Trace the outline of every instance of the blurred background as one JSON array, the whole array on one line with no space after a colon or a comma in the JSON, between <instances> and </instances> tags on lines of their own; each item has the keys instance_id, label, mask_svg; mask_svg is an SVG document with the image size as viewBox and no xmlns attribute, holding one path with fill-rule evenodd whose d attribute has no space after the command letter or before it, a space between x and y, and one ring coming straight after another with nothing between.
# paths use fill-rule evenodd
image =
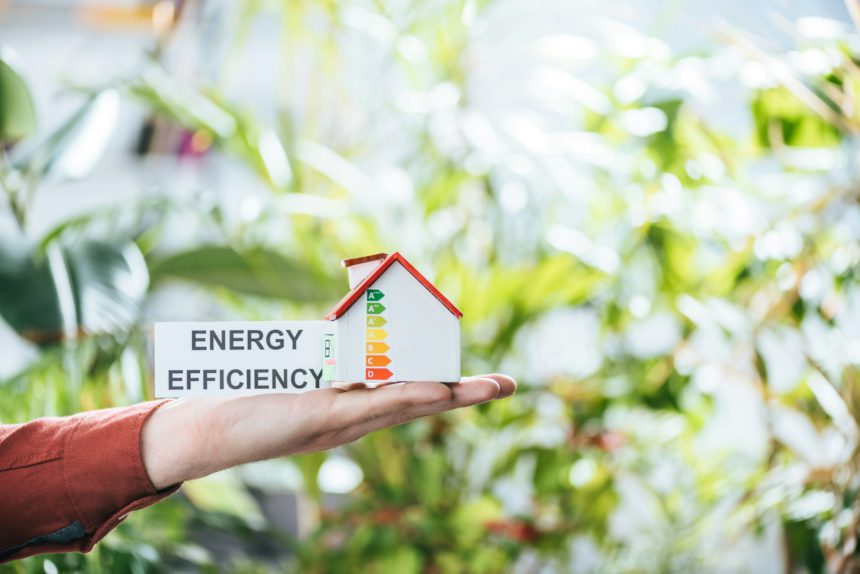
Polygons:
<instances>
[{"instance_id":1,"label":"blurred background","mask_svg":"<svg viewBox=\"0 0 860 574\"><path fill-rule=\"evenodd\" d=\"M1 567L0 572L341 572L398 573L860 572L858 441L860 437L860 4L852 0L685 1L483 0L274 0L50 1L0 0L0 423L135 403L152 397L150 336L152 321L319 318L347 289L339 259L380 251L402 251L463 310L463 373L507 372L521 383L516 397L379 432L334 451L253 464L189 483L169 500L133 515L90 553L36 557Z\"/></svg>"}]
</instances>

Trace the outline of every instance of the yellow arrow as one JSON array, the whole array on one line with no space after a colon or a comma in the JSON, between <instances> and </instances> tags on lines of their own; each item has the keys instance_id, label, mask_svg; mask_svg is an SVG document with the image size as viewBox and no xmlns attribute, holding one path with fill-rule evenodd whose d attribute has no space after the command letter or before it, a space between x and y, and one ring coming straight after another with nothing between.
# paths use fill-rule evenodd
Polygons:
<instances>
[{"instance_id":1,"label":"yellow arrow","mask_svg":"<svg viewBox=\"0 0 860 574\"><path fill-rule=\"evenodd\" d=\"M381 329L368 328L366 331L366 341L377 341L382 340L388 337L388 334L385 330Z\"/></svg>"},{"instance_id":2,"label":"yellow arrow","mask_svg":"<svg viewBox=\"0 0 860 574\"><path fill-rule=\"evenodd\" d=\"M367 315L367 327L381 327L385 325L387 321L384 317L376 315Z\"/></svg>"},{"instance_id":3,"label":"yellow arrow","mask_svg":"<svg viewBox=\"0 0 860 574\"><path fill-rule=\"evenodd\" d=\"M390 350L390 346L383 342L368 342L366 345L366 350L368 354L383 354Z\"/></svg>"}]
</instances>

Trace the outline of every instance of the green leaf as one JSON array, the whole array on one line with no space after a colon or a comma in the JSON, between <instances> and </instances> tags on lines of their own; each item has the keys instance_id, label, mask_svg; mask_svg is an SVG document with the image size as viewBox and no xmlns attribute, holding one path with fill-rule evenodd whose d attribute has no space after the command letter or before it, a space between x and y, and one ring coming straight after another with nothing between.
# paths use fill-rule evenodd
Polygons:
<instances>
[{"instance_id":1,"label":"green leaf","mask_svg":"<svg viewBox=\"0 0 860 574\"><path fill-rule=\"evenodd\" d=\"M320 303L329 301L337 296L334 281L306 263L265 248L257 247L240 251L230 246L205 246L178 253L151 264L151 271L154 282L170 278L186 280L210 286L222 287L239 293L311 303Z\"/></svg>"},{"instance_id":2,"label":"green leaf","mask_svg":"<svg viewBox=\"0 0 860 574\"><path fill-rule=\"evenodd\" d=\"M174 120L187 128L206 130L215 138L230 139L236 135L237 127L236 120L229 111L203 94L178 83L158 66L151 66L129 86L130 93L158 113Z\"/></svg>"},{"instance_id":3,"label":"green leaf","mask_svg":"<svg viewBox=\"0 0 860 574\"><path fill-rule=\"evenodd\" d=\"M312 500L319 502L322 497L322 493L319 487L318 478L320 469L328 457L327 453L323 452L312 452L295 456L291 459L296 465L301 473L304 490Z\"/></svg>"},{"instance_id":4,"label":"green leaf","mask_svg":"<svg viewBox=\"0 0 860 574\"><path fill-rule=\"evenodd\" d=\"M90 241L77 248L69 248L65 253L75 297L76 309L80 327L90 333L115 333L124 331L136 321L149 284L149 277L144 258L133 242L123 242L116 244Z\"/></svg>"},{"instance_id":5,"label":"green leaf","mask_svg":"<svg viewBox=\"0 0 860 574\"><path fill-rule=\"evenodd\" d=\"M59 300L53 278L47 262L44 258L37 260L27 246L13 244L7 237L0 245L0 291L3 295L0 299L0 314L10 326L27 339L36 342L45 339L56 340L62 338L63 322Z\"/></svg>"},{"instance_id":6,"label":"green leaf","mask_svg":"<svg viewBox=\"0 0 860 574\"><path fill-rule=\"evenodd\" d=\"M221 512L235 516L253 525L264 525L264 519L255 500L248 492L234 471L224 471L192 481L188 481L183 488L185 494L197 508L207 511L216 512Z\"/></svg>"},{"instance_id":7,"label":"green leaf","mask_svg":"<svg viewBox=\"0 0 860 574\"><path fill-rule=\"evenodd\" d=\"M393 553L386 555L380 560L378 572L386 574L419 574L422 570L422 560L420 555L416 549L408 547L401 547L394 550Z\"/></svg>"},{"instance_id":8,"label":"green leaf","mask_svg":"<svg viewBox=\"0 0 860 574\"><path fill-rule=\"evenodd\" d=\"M49 174L75 179L83 177L89 173L105 151L117 121L119 105L118 93L114 90L105 90L91 96L61 125L42 141L19 152L14 158L14 164L18 169L44 177Z\"/></svg>"},{"instance_id":9,"label":"green leaf","mask_svg":"<svg viewBox=\"0 0 860 574\"><path fill-rule=\"evenodd\" d=\"M42 257L29 243L11 241L7 239L0 244L0 316L22 336L40 345L45 345L59 342L67 331L91 333L117 333L128 329L135 321L148 286L148 274L143 257L132 242L112 243L88 241L73 247L58 247Z\"/></svg>"},{"instance_id":10,"label":"green leaf","mask_svg":"<svg viewBox=\"0 0 860 574\"><path fill-rule=\"evenodd\" d=\"M791 564L802 565L805 571L813 573L825 572L825 557L822 552L815 526L809 521L794 521L786 520L783 524L785 535L787 553Z\"/></svg>"},{"instance_id":11,"label":"green leaf","mask_svg":"<svg viewBox=\"0 0 860 574\"><path fill-rule=\"evenodd\" d=\"M0 53L0 144L14 142L30 135L36 130L36 118L35 107L29 90L25 82Z\"/></svg>"},{"instance_id":12,"label":"green leaf","mask_svg":"<svg viewBox=\"0 0 860 574\"><path fill-rule=\"evenodd\" d=\"M770 149L776 143L782 143L791 147L831 147L839 145L840 141L838 129L820 117L788 89L782 87L759 91L752 103L752 112L755 125L756 144L765 149ZM774 137L781 141L775 142Z\"/></svg>"},{"instance_id":13,"label":"green leaf","mask_svg":"<svg viewBox=\"0 0 860 574\"><path fill-rule=\"evenodd\" d=\"M500 519L502 515L502 509L496 500L486 495L468 502L464 503L457 507L453 514L451 521L452 533L459 546L471 546L477 543L483 535L485 524L490 521Z\"/></svg>"},{"instance_id":14,"label":"green leaf","mask_svg":"<svg viewBox=\"0 0 860 574\"><path fill-rule=\"evenodd\" d=\"M289 160L283 143L273 130L263 125L248 114L223 101L216 93L204 93L191 89L177 82L162 69L155 65L150 67L134 81L127 86L129 93L159 114L176 122L187 129L204 132L220 147L230 154L238 158L275 191L284 191L292 183L292 173Z\"/></svg>"}]
</instances>

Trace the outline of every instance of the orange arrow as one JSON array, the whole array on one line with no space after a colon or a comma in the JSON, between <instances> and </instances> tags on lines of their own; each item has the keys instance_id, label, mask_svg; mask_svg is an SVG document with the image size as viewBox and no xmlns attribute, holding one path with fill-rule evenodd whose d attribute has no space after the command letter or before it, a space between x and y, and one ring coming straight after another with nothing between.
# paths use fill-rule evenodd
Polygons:
<instances>
[{"instance_id":1,"label":"orange arrow","mask_svg":"<svg viewBox=\"0 0 860 574\"><path fill-rule=\"evenodd\" d=\"M391 363L391 359L384 355L366 355L366 365L369 367L383 367Z\"/></svg>"},{"instance_id":2,"label":"orange arrow","mask_svg":"<svg viewBox=\"0 0 860 574\"><path fill-rule=\"evenodd\" d=\"M386 380L390 378L393 374L391 371L385 368L367 368L366 371L366 379L371 380Z\"/></svg>"},{"instance_id":3,"label":"orange arrow","mask_svg":"<svg viewBox=\"0 0 860 574\"><path fill-rule=\"evenodd\" d=\"M368 342L366 345L366 349L368 354L381 354L385 353L390 350L390 346L386 343L382 342Z\"/></svg>"}]
</instances>

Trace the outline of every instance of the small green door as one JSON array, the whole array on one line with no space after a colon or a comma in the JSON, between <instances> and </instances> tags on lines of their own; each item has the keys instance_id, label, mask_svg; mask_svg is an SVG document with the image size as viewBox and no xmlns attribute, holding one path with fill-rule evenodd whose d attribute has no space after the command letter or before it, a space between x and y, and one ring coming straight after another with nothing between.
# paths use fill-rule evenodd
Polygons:
<instances>
[{"instance_id":1,"label":"small green door","mask_svg":"<svg viewBox=\"0 0 860 574\"><path fill-rule=\"evenodd\" d=\"M323 381L330 382L336 379L337 375L337 362L336 358L337 352L336 339L334 334L325 334L323 337Z\"/></svg>"}]
</instances>

